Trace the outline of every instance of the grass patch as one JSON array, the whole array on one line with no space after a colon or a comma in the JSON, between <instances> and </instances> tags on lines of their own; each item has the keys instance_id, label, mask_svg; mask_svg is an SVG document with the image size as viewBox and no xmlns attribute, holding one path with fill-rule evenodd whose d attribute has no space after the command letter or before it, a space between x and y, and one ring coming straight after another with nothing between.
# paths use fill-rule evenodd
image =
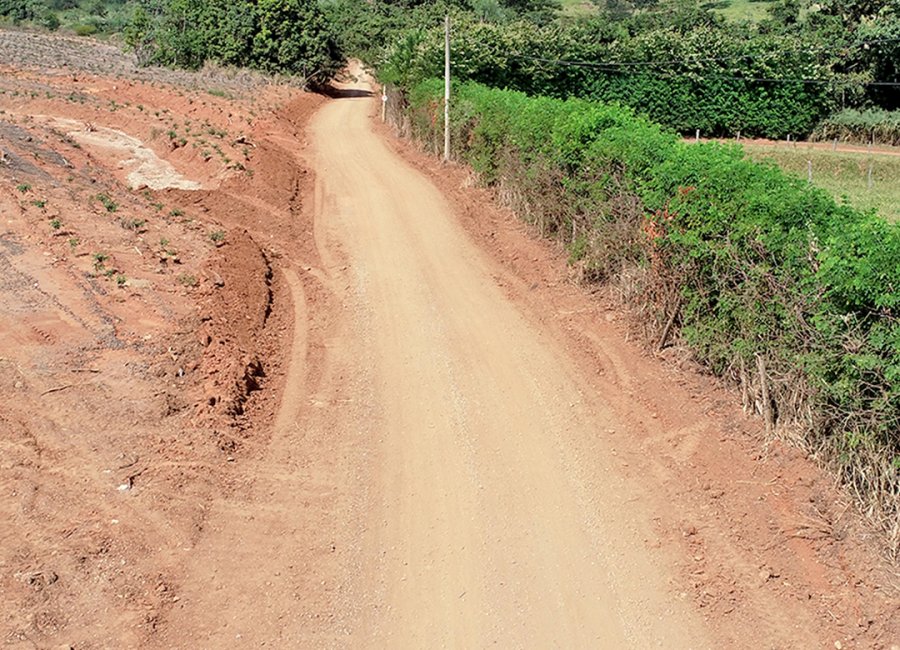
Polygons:
<instances>
[{"instance_id":1,"label":"grass patch","mask_svg":"<svg viewBox=\"0 0 900 650\"><path fill-rule=\"evenodd\" d=\"M754 161L771 161L787 172L802 179L808 179L808 161L812 161L812 174L813 184L825 190L837 199L861 210L874 210L891 221L900 221L900 157L874 153L832 151L808 148L802 144L789 147L783 143L772 145L744 145L745 150ZM872 163L872 184L869 188L868 173L870 159Z\"/></svg>"},{"instance_id":2,"label":"grass patch","mask_svg":"<svg viewBox=\"0 0 900 650\"><path fill-rule=\"evenodd\" d=\"M758 23L770 17L769 10L775 3L774 2L754 0L731 0L728 5L716 10L730 22L746 22Z\"/></svg>"},{"instance_id":3,"label":"grass patch","mask_svg":"<svg viewBox=\"0 0 900 650\"><path fill-rule=\"evenodd\" d=\"M589 0L561 0L561 14L569 16L578 16L593 15L598 13L597 5Z\"/></svg>"}]
</instances>

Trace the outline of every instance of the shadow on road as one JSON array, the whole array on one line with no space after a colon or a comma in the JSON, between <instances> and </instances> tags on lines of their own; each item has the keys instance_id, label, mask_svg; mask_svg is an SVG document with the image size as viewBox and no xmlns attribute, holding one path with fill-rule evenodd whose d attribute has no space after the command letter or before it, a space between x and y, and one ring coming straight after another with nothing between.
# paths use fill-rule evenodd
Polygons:
<instances>
[{"instance_id":1,"label":"shadow on road","mask_svg":"<svg viewBox=\"0 0 900 650\"><path fill-rule=\"evenodd\" d=\"M327 86L322 89L322 94L332 98L355 98L370 97L374 94L371 91L359 89L339 88L332 86Z\"/></svg>"}]
</instances>

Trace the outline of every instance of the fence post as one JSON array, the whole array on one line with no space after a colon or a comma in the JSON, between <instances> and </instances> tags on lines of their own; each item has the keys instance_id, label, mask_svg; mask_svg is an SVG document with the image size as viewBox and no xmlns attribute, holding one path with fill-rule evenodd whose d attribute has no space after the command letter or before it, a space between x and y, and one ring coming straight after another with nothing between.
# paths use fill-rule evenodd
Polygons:
<instances>
[{"instance_id":1,"label":"fence post","mask_svg":"<svg viewBox=\"0 0 900 650\"><path fill-rule=\"evenodd\" d=\"M808 166L808 183L812 185L812 161L808 159L807 164L808 162L807 168Z\"/></svg>"},{"instance_id":2,"label":"fence post","mask_svg":"<svg viewBox=\"0 0 900 650\"><path fill-rule=\"evenodd\" d=\"M700 129L696 129L695 136L695 142L699 142L700 136Z\"/></svg>"}]
</instances>

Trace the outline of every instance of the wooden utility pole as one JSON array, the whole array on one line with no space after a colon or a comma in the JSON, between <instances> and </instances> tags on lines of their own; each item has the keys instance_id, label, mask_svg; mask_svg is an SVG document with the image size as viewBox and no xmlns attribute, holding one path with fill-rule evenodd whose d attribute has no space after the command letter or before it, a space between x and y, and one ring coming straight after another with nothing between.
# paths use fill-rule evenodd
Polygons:
<instances>
[{"instance_id":1,"label":"wooden utility pole","mask_svg":"<svg viewBox=\"0 0 900 650\"><path fill-rule=\"evenodd\" d=\"M445 86L444 109L444 161L449 163L450 157L450 125L449 121L450 115L449 107L450 101L450 18L448 14L445 18Z\"/></svg>"}]
</instances>

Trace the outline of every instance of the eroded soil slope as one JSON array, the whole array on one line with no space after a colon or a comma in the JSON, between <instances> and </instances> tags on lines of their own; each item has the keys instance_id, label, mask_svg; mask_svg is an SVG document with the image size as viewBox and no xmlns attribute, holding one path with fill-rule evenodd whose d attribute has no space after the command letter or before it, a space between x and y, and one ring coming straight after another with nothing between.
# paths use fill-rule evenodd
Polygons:
<instances>
[{"instance_id":1,"label":"eroded soil slope","mask_svg":"<svg viewBox=\"0 0 900 650\"><path fill-rule=\"evenodd\" d=\"M321 99L253 76L199 75L137 69L113 48L79 41L0 31L0 307L0 594L0 642L7 647L138 647L145 644L180 599L182 565L204 528L210 501L241 490L240 466L263 446L282 374L282 350L292 334L291 302L282 271L281 253L296 234L306 172L278 139L292 138Z\"/></svg>"}]
</instances>

